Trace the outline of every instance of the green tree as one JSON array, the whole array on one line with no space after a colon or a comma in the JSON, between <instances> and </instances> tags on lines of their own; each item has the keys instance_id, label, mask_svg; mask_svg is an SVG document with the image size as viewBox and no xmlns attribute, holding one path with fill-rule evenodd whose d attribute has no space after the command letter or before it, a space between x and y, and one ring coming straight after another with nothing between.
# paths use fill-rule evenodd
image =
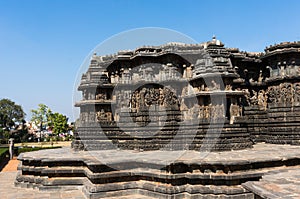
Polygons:
<instances>
[{"instance_id":1,"label":"green tree","mask_svg":"<svg viewBox=\"0 0 300 199\"><path fill-rule=\"evenodd\" d=\"M32 111L31 109L32 115L31 121L40 126L40 131L44 130L43 129L43 126L48 124L50 116L52 113L51 109L47 106L44 104L39 104L37 109L33 110Z\"/></svg>"},{"instance_id":2,"label":"green tree","mask_svg":"<svg viewBox=\"0 0 300 199\"><path fill-rule=\"evenodd\" d=\"M0 102L0 127L7 129L9 129L13 126L14 126L16 122L19 123L23 123L24 121L25 113L20 105L15 104L15 102L14 102L9 99L1 99Z\"/></svg>"},{"instance_id":3,"label":"green tree","mask_svg":"<svg viewBox=\"0 0 300 199\"><path fill-rule=\"evenodd\" d=\"M50 118L50 122L49 126L51 126L54 134L64 133L68 131L68 118L66 116L59 113L54 113L50 115L49 120Z\"/></svg>"}]
</instances>

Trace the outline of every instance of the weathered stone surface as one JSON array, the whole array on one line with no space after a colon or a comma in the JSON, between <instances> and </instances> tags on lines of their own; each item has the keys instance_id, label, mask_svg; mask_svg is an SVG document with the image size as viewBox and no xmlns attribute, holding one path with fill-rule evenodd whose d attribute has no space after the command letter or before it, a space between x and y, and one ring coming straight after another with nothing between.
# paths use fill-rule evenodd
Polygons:
<instances>
[{"instance_id":1,"label":"weathered stone surface","mask_svg":"<svg viewBox=\"0 0 300 199\"><path fill-rule=\"evenodd\" d=\"M19 166L20 171L16 179L16 184L25 187L36 187L40 189L56 189L67 186L82 186L85 194L89 198L98 198L139 195L142 195L155 198L195 198L199 197L208 198L254 198L254 194L240 185L253 180L257 181L263 176L271 171L279 171L287 167L293 168L300 166L300 146L261 144L256 144L252 149L218 152L210 152L205 157L201 156L201 152L193 151L187 151L171 163L166 165L165 161L176 154L176 151L147 151L139 152L135 151L113 150L91 151L74 151L69 148L46 150L26 153L19 156L23 164Z\"/></svg>"},{"instance_id":2,"label":"weathered stone surface","mask_svg":"<svg viewBox=\"0 0 300 199\"><path fill-rule=\"evenodd\" d=\"M256 195L262 198L268 198L272 199L281 198L291 198L297 199L295 198L300 198L300 168L298 167L299 168L284 169L280 171L276 171L270 172L263 176L261 180L257 182L247 182L243 184L244 187L252 192Z\"/></svg>"}]
</instances>

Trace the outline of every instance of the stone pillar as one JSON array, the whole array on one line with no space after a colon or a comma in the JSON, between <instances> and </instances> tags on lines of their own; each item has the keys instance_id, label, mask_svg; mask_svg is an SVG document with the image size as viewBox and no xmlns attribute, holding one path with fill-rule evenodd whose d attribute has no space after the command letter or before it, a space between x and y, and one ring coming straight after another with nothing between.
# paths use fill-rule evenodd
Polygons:
<instances>
[{"instance_id":1,"label":"stone pillar","mask_svg":"<svg viewBox=\"0 0 300 199\"><path fill-rule=\"evenodd\" d=\"M9 141L9 149L10 159L13 159L14 149L14 138L10 138Z\"/></svg>"}]
</instances>

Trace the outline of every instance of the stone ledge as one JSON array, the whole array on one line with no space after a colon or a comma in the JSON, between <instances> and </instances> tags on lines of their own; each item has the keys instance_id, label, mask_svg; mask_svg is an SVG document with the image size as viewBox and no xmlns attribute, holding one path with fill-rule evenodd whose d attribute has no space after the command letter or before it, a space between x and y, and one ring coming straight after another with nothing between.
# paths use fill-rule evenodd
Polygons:
<instances>
[{"instance_id":1,"label":"stone ledge","mask_svg":"<svg viewBox=\"0 0 300 199\"><path fill-rule=\"evenodd\" d=\"M165 161L169 158L174 158L179 151L147 151L143 152L115 150L105 151L82 151L76 152L68 148L57 149L49 151L38 151L26 153L19 156L22 163L19 167L20 172L16 180L16 184L26 187L35 187L41 189L49 189L57 187L77 186L79 185L84 187L87 198L112 197L116 197L135 194L158 198L195 198L199 197L208 198L254 198L253 194L241 187L241 184L251 180L258 180L266 173L279 171L286 167L291 168L300 167L300 146L262 144L256 144L252 149L235 151L217 152L210 152L203 156L201 152L193 151L185 151L172 162L165 164ZM61 157L62 153L66 157Z\"/></svg>"},{"instance_id":2,"label":"stone ledge","mask_svg":"<svg viewBox=\"0 0 300 199\"><path fill-rule=\"evenodd\" d=\"M264 176L263 177L260 181L252 182L247 182L243 184L243 187L252 192L256 195L262 198L278 199L281 198L300 198L300 170L299 168L295 169L286 168L286 169L278 171L272 172L270 172Z\"/></svg>"}]
</instances>

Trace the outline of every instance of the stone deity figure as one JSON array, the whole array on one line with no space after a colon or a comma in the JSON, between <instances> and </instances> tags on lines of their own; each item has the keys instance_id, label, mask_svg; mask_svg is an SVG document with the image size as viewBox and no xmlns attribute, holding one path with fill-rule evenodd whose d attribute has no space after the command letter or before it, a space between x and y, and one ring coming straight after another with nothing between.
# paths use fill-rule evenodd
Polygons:
<instances>
[{"instance_id":1,"label":"stone deity figure","mask_svg":"<svg viewBox=\"0 0 300 199\"><path fill-rule=\"evenodd\" d=\"M289 76L293 75L293 69L291 65L288 65L287 68L287 75Z\"/></svg>"},{"instance_id":2,"label":"stone deity figure","mask_svg":"<svg viewBox=\"0 0 300 199\"><path fill-rule=\"evenodd\" d=\"M162 70L160 70L158 74L158 77L157 81L163 81L163 76L162 78L163 74Z\"/></svg>"},{"instance_id":3,"label":"stone deity figure","mask_svg":"<svg viewBox=\"0 0 300 199\"><path fill-rule=\"evenodd\" d=\"M139 100L140 98L139 103L139 107L144 107L145 105L145 96L147 91L146 88L142 88L139 93Z\"/></svg>"},{"instance_id":4,"label":"stone deity figure","mask_svg":"<svg viewBox=\"0 0 300 199\"><path fill-rule=\"evenodd\" d=\"M265 91L264 98L264 104L263 104L265 111L267 109L268 101L268 96L266 92Z\"/></svg>"},{"instance_id":5,"label":"stone deity figure","mask_svg":"<svg viewBox=\"0 0 300 199\"><path fill-rule=\"evenodd\" d=\"M212 105L211 108L211 112L210 110L211 114L210 113L211 116L209 117L213 118L217 118L218 117L217 114L216 109L217 111L217 107L216 106L218 105Z\"/></svg>"},{"instance_id":6,"label":"stone deity figure","mask_svg":"<svg viewBox=\"0 0 300 199\"><path fill-rule=\"evenodd\" d=\"M105 97L103 93L100 93L96 95L96 100L105 100Z\"/></svg>"},{"instance_id":7,"label":"stone deity figure","mask_svg":"<svg viewBox=\"0 0 300 199\"><path fill-rule=\"evenodd\" d=\"M135 102L135 107L138 112L140 105L140 95L139 91L136 91L135 99L136 97Z\"/></svg>"},{"instance_id":8,"label":"stone deity figure","mask_svg":"<svg viewBox=\"0 0 300 199\"><path fill-rule=\"evenodd\" d=\"M245 97L245 104L243 105L250 105L251 104L250 99L251 98L250 93L248 89L242 89L243 93L244 91Z\"/></svg>"},{"instance_id":9,"label":"stone deity figure","mask_svg":"<svg viewBox=\"0 0 300 199\"><path fill-rule=\"evenodd\" d=\"M238 105L231 103L230 108L230 124L233 124L235 119L235 117L241 116L240 115L240 109Z\"/></svg>"},{"instance_id":10,"label":"stone deity figure","mask_svg":"<svg viewBox=\"0 0 300 199\"><path fill-rule=\"evenodd\" d=\"M199 114L199 105L197 104L195 104L192 109L192 119L197 119Z\"/></svg>"},{"instance_id":11,"label":"stone deity figure","mask_svg":"<svg viewBox=\"0 0 300 199\"><path fill-rule=\"evenodd\" d=\"M175 67L172 65L171 64L169 71L170 80L171 79L175 79L176 78L176 74L177 72L176 67Z\"/></svg>"},{"instance_id":12,"label":"stone deity figure","mask_svg":"<svg viewBox=\"0 0 300 199\"><path fill-rule=\"evenodd\" d=\"M280 74L281 76L285 76L285 70L284 66L280 66Z\"/></svg>"},{"instance_id":13,"label":"stone deity figure","mask_svg":"<svg viewBox=\"0 0 300 199\"><path fill-rule=\"evenodd\" d=\"M85 122L84 119L84 113L82 111L79 115L79 124L81 124Z\"/></svg>"},{"instance_id":14,"label":"stone deity figure","mask_svg":"<svg viewBox=\"0 0 300 199\"><path fill-rule=\"evenodd\" d=\"M219 106L219 114L223 117L225 117L226 113L225 114L226 110L225 112L225 107L223 103Z\"/></svg>"},{"instance_id":15,"label":"stone deity figure","mask_svg":"<svg viewBox=\"0 0 300 199\"><path fill-rule=\"evenodd\" d=\"M188 66L186 69L186 74L187 78L191 78L192 76L192 66Z\"/></svg>"},{"instance_id":16,"label":"stone deity figure","mask_svg":"<svg viewBox=\"0 0 300 199\"><path fill-rule=\"evenodd\" d=\"M271 103L275 103L277 100L276 92L274 91L278 88L275 86L270 86L267 91L266 94L267 95L268 95L269 100Z\"/></svg>"},{"instance_id":17,"label":"stone deity figure","mask_svg":"<svg viewBox=\"0 0 300 199\"><path fill-rule=\"evenodd\" d=\"M84 122L84 114L82 113L80 113L80 121L83 122Z\"/></svg>"},{"instance_id":18,"label":"stone deity figure","mask_svg":"<svg viewBox=\"0 0 300 199\"><path fill-rule=\"evenodd\" d=\"M204 118L210 118L210 107L209 106L205 106L204 109Z\"/></svg>"},{"instance_id":19,"label":"stone deity figure","mask_svg":"<svg viewBox=\"0 0 300 199\"><path fill-rule=\"evenodd\" d=\"M146 106L150 106L152 102L152 101L149 91L147 91L145 95L145 99L144 103Z\"/></svg>"},{"instance_id":20,"label":"stone deity figure","mask_svg":"<svg viewBox=\"0 0 300 199\"><path fill-rule=\"evenodd\" d=\"M183 120L187 120L188 118L188 108L185 103L184 100L185 99L182 99L180 109L183 114L182 117L183 115Z\"/></svg>"},{"instance_id":21,"label":"stone deity figure","mask_svg":"<svg viewBox=\"0 0 300 199\"><path fill-rule=\"evenodd\" d=\"M229 90L227 91L232 90L232 86L229 84L227 84L225 88L225 90Z\"/></svg>"},{"instance_id":22,"label":"stone deity figure","mask_svg":"<svg viewBox=\"0 0 300 199\"><path fill-rule=\"evenodd\" d=\"M117 70L116 73L114 77L114 83L119 83L119 75Z\"/></svg>"},{"instance_id":23,"label":"stone deity figure","mask_svg":"<svg viewBox=\"0 0 300 199\"><path fill-rule=\"evenodd\" d=\"M84 115L83 119L84 117L84 122L89 122L89 114L90 113L86 112L85 111Z\"/></svg>"},{"instance_id":24,"label":"stone deity figure","mask_svg":"<svg viewBox=\"0 0 300 199\"><path fill-rule=\"evenodd\" d=\"M187 95L191 95L194 94L194 88L189 84L187 87Z\"/></svg>"},{"instance_id":25,"label":"stone deity figure","mask_svg":"<svg viewBox=\"0 0 300 199\"><path fill-rule=\"evenodd\" d=\"M298 66L295 65L295 60L293 60L294 61L291 61L292 70L291 73L292 77L293 76L297 75L298 70Z\"/></svg>"},{"instance_id":26,"label":"stone deity figure","mask_svg":"<svg viewBox=\"0 0 300 199\"><path fill-rule=\"evenodd\" d=\"M218 107L218 116L221 117L225 117L225 113L224 104L220 104Z\"/></svg>"},{"instance_id":27,"label":"stone deity figure","mask_svg":"<svg viewBox=\"0 0 300 199\"><path fill-rule=\"evenodd\" d=\"M260 90L258 94L258 95L257 99L258 97L257 101L258 105L262 107L263 107L265 103L264 102L265 98L264 95L264 91L262 90Z\"/></svg>"},{"instance_id":28,"label":"stone deity figure","mask_svg":"<svg viewBox=\"0 0 300 199\"><path fill-rule=\"evenodd\" d=\"M274 76L272 67L269 66L265 67L269 70L270 76L271 77L273 77Z\"/></svg>"},{"instance_id":29,"label":"stone deity figure","mask_svg":"<svg viewBox=\"0 0 300 199\"><path fill-rule=\"evenodd\" d=\"M204 105L201 105L199 108L199 113L198 118L202 119L203 117L204 119Z\"/></svg>"},{"instance_id":30,"label":"stone deity figure","mask_svg":"<svg viewBox=\"0 0 300 199\"><path fill-rule=\"evenodd\" d=\"M299 77L300 73L300 66L296 65L295 68L295 75L298 75Z\"/></svg>"},{"instance_id":31,"label":"stone deity figure","mask_svg":"<svg viewBox=\"0 0 300 199\"><path fill-rule=\"evenodd\" d=\"M134 92L131 97L129 104L129 106L131 109L135 109L136 105L135 104L135 99L136 101L135 96L135 92Z\"/></svg>"},{"instance_id":32,"label":"stone deity figure","mask_svg":"<svg viewBox=\"0 0 300 199\"><path fill-rule=\"evenodd\" d=\"M187 78L187 71L185 63L183 66L183 78Z\"/></svg>"},{"instance_id":33,"label":"stone deity figure","mask_svg":"<svg viewBox=\"0 0 300 199\"><path fill-rule=\"evenodd\" d=\"M111 112L107 112L106 115L106 120L110 122L112 121L112 113Z\"/></svg>"},{"instance_id":34,"label":"stone deity figure","mask_svg":"<svg viewBox=\"0 0 300 199\"><path fill-rule=\"evenodd\" d=\"M95 98L94 94L91 92L89 92L88 95L88 100L94 100Z\"/></svg>"},{"instance_id":35,"label":"stone deity figure","mask_svg":"<svg viewBox=\"0 0 300 199\"><path fill-rule=\"evenodd\" d=\"M111 83L114 84L115 82L115 78L114 73L111 73L110 78Z\"/></svg>"},{"instance_id":36,"label":"stone deity figure","mask_svg":"<svg viewBox=\"0 0 300 199\"><path fill-rule=\"evenodd\" d=\"M181 96L186 96L188 93L188 87L183 87Z\"/></svg>"},{"instance_id":37,"label":"stone deity figure","mask_svg":"<svg viewBox=\"0 0 300 199\"><path fill-rule=\"evenodd\" d=\"M294 93L295 91L294 98L294 103L295 103L299 104L300 102L300 83L295 83L294 86Z\"/></svg>"},{"instance_id":38,"label":"stone deity figure","mask_svg":"<svg viewBox=\"0 0 300 199\"><path fill-rule=\"evenodd\" d=\"M213 80L211 82L212 87L211 90L220 90L220 85L218 84Z\"/></svg>"},{"instance_id":39,"label":"stone deity figure","mask_svg":"<svg viewBox=\"0 0 300 199\"><path fill-rule=\"evenodd\" d=\"M93 122L96 121L97 118L96 113L92 112L90 112L88 116L89 118L89 122Z\"/></svg>"},{"instance_id":40,"label":"stone deity figure","mask_svg":"<svg viewBox=\"0 0 300 199\"><path fill-rule=\"evenodd\" d=\"M88 94L86 90L83 90L82 96L83 94L83 99L88 100Z\"/></svg>"},{"instance_id":41,"label":"stone deity figure","mask_svg":"<svg viewBox=\"0 0 300 199\"><path fill-rule=\"evenodd\" d=\"M201 91L205 91L205 84L202 84L201 87L200 91L201 89Z\"/></svg>"},{"instance_id":42,"label":"stone deity figure","mask_svg":"<svg viewBox=\"0 0 300 199\"><path fill-rule=\"evenodd\" d=\"M98 111L97 114L97 121L105 121L106 119L106 112L105 114L104 109L101 109L101 111Z\"/></svg>"},{"instance_id":43,"label":"stone deity figure","mask_svg":"<svg viewBox=\"0 0 300 199\"><path fill-rule=\"evenodd\" d=\"M250 99L250 103L253 105L257 105L258 104L257 101L257 92L253 91L253 95Z\"/></svg>"},{"instance_id":44,"label":"stone deity figure","mask_svg":"<svg viewBox=\"0 0 300 199\"><path fill-rule=\"evenodd\" d=\"M163 106L164 99L164 95L163 90L162 88L159 88L159 94L158 105Z\"/></svg>"},{"instance_id":45,"label":"stone deity figure","mask_svg":"<svg viewBox=\"0 0 300 199\"><path fill-rule=\"evenodd\" d=\"M118 122L119 120L119 113L117 112L115 112L114 117L114 121Z\"/></svg>"},{"instance_id":46,"label":"stone deity figure","mask_svg":"<svg viewBox=\"0 0 300 199\"><path fill-rule=\"evenodd\" d=\"M258 81L258 83L262 83L263 79L262 70L260 70Z\"/></svg>"}]
</instances>

